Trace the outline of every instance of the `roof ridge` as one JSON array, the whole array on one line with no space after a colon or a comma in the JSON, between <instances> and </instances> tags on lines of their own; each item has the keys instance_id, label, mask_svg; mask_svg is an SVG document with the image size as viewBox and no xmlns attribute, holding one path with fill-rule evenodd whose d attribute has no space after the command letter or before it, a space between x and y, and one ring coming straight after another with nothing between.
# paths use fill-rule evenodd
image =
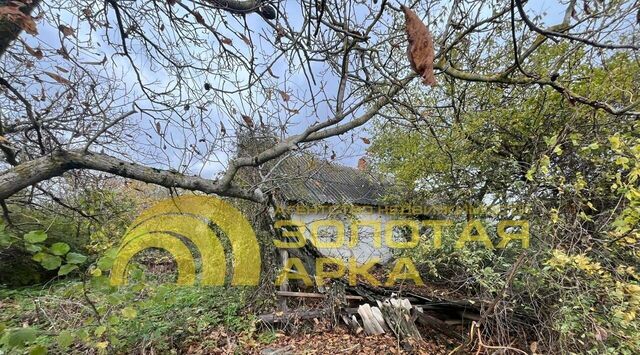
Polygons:
<instances>
[{"instance_id":1,"label":"roof ridge","mask_svg":"<svg viewBox=\"0 0 640 355\"><path fill-rule=\"evenodd\" d=\"M289 177L278 184L286 199L314 203L348 203L372 205L380 205L384 196L384 185L370 173L353 167L346 166L340 163L329 161L310 153L304 152L286 158L285 162L279 168L279 175Z\"/></svg>"}]
</instances>

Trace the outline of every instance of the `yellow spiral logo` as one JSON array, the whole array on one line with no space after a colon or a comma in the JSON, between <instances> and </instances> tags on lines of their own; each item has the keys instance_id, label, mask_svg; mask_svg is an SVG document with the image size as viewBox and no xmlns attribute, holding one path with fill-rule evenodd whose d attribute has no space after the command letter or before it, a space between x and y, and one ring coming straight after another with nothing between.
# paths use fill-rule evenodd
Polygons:
<instances>
[{"instance_id":1,"label":"yellow spiral logo","mask_svg":"<svg viewBox=\"0 0 640 355\"><path fill-rule=\"evenodd\" d=\"M120 285L127 283L127 264L137 253L150 248L158 248L168 251L176 261L178 272L177 285L194 285L197 279L195 251L199 254L201 262L199 283L203 285L225 285L226 265L225 250L215 230L221 231L228 239L233 257L232 261L233 275L231 281L231 285L257 285L259 281L261 260L259 246L253 229L242 213L225 201L211 196L182 196L162 201L147 209L134 221L124 236L111 271L111 284ZM188 247L184 240L190 241L194 248Z\"/></svg>"}]
</instances>

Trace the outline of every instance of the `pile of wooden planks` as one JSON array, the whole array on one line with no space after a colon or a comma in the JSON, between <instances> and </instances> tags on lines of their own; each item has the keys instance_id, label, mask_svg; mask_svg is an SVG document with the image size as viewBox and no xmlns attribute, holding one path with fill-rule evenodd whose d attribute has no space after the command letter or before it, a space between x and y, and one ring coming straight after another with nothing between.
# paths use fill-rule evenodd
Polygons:
<instances>
[{"instance_id":1,"label":"pile of wooden planks","mask_svg":"<svg viewBox=\"0 0 640 355\"><path fill-rule=\"evenodd\" d=\"M336 312L336 309L315 309L300 311L282 311L258 317L263 323L274 324L281 324L295 320L321 318L338 313L343 322L356 333L364 332L369 335L378 335L388 333L395 335L401 341L421 340L422 336L416 324L426 326L451 338L460 341L464 341L464 335L450 326L450 319L445 321L429 313L445 312L452 316L460 319L460 323L466 319L471 320L477 317L474 309L468 309L467 304L456 301L446 302L439 300L435 302L427 302L428 300L417 296L399 297L392 295L381 300L368 300L361 296L353 295L344 295L345 305L350 303L357 303L357 307L340 307ZM278 291L277 295L281 298L288 298L292 297L312 299L328 299L326 294L306 292ZM412 301L418 303L412 305Z\"/></svg>"}]
</instances>

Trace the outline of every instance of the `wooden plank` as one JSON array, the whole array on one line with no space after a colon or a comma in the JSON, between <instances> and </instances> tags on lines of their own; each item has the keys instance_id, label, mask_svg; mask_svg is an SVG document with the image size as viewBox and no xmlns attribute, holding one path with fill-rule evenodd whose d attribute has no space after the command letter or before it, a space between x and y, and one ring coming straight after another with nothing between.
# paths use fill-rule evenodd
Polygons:
<instances>
[{"instance_id":1,"label":"wooden plank","mask_svg":"<svg viewBox=\"0 0 640 355\"><path fill-rule=\"evenodd\" d=\"M323 299L327 297L327 295L318 293L298 292L290 291L276 291L276 296L287 297L293 297L312 298L316 298ZM360 301L365 299L360 296L354 295L345 295L345 299L350 300L358 300Z\"/></svg>"},{"instance_id":2,"label":"wooden plank","mask_svg":"<svg viewBox=\"0 0 640 355\"><path fill-rule=\"evenodd\" d=\"M377 335L384 334L385 332L381 325L378 322L369 304L364 304L358 307L358 313L362 319L365 332L370 335Z\"/></svg>"},{"instance_id":3,"label":"wooden plank","mask_svg":"<svg viewBox=\"0 0 640 355\"><path fill-rule=\"evenodd\" d=\"M381 310L387 325L391 329L398 339L403 341L410 338L417 340L423 339L414 322L415 320L411 313L413 307L407 299L397 299L393 298L384 300L381 304Z\"/></svg>"}]
</instances>

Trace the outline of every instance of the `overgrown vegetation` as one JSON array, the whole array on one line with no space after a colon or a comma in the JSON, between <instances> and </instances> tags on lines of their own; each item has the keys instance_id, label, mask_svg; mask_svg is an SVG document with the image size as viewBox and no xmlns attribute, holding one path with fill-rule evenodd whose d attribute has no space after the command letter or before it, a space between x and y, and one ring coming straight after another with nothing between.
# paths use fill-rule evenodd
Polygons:
<instances>
[{"instance_id":1,"label":"overgrown vegetation","mask_svg":"<svg viewBox=\"0 0 640 355\"><path fill-rule=\"evenodd\" d=\"M85 288L80 281L56 281L44 287L40 286L15 289L0 288L0 296L2 300L0 321L2 328L0 351L19 354L24 353L34 354L51 353L83 353L87 352L128 354L149 352L166 353L178 351L198 340L204 335L220 327L230 334L241 334L249 341L255 331L253 317L240 313L251 291L209 287L176 287L170 284L160 286L138 281L127 288L107 289L107 285L97 285L96 280L91 280L87 296L92 300L90 305L85 297ZM219 344L211 343L202 345L211 350L217 349ZM226 337L219 340L226 343ZM99 313L98 317L92 307Z\"/></svg>"},{"instance_id":2,"label":"overgrown vegetation","mask_svg":"<svg viewBox=\"0 0 640 355\"><path fill-rule=\"evenodd\" d=\"M502 219L522 219L530 222L531 246L525 251L517 241L507 249L490 251L480 245L474 250L457 250L443 242L443 250L430 247L430 238L420 249L412 251L413 256L431 276L431 280L464 290L469 296L497 302L494 309L486 309L485 335L508 343L516 337L529 339L554 352L633 354L640 350L640 281L638 277L640 197L640 127L636 117L613 117L605 112L589 110L553 90L537 87L502 89L470 84L459 94L457 80L450 80L443 88L452 98L452 109L420 121L409 111L400 112L399 121L412 122L403 126L380 123L374 132L373 153L379 168L393 176L412 195L400 197L416 203L454 206L464 212L466 205L473 206L473 213L458 215L457 219L478 218L490 226ZM573 78L577 92L594 97L622 97L640 92L640 67L636 59L621 53L601 58L602 64L595 65L581 52L568 53L569 47L550 48L543 45L524 70L540 72L550 67ZM557 62L558 56L572 59ZM449 239L457 235L451 229Z\"/></svg>"},{"instance_id":3,"label":"overgrown vegetation","mask_svg":"<svg viewBox=\"0 0 640 355\"><path fill-rule=\"evenodd\" d=\"M152 1L25 0L0 2L0 308L0 353L160 353L221 348L238 349L274 335L256 336L251 315L273 306L274 277L283 261L271 242L275 233L271 212L279 197L278 185L300 180L304 174L275 174L276 167L298 153L349 163L365 154L363 164L397 187L388 199L404 205L472 207L474 211L453 216L437 213L419 218L451 219L459 223L445 231L441 248L434 248L428 233L419 247L406 252L422 271L424 282L478 303L482 314L472 325L474 341L459 348L472 351L528 349L532 353L640 354L640 2L636 0L467 0L375 1L260 0ZM255 297L253 289L164 286L176 279L174 261L158 250L138 257L129 269L131 285L113 289L107 281L119 240L133 219L153 201L185 193L210 194L234 200L252 222L262 248L262 297ZM498 219L528 220L531 242L525 251L517 242L491 251L477 244L461 250L452 243L466 221L481 219L495 242Z\"/></svg>"},{"instance_id":4,"label":"overgrown vegetation","mask_svg":"<svg viewBox=\"0 0 640 355\"><path fill-rule=\"evenodd\" d=\"M254 313L273 305L264 288L259 298L254 287L177 287L174 283L177 275L176 264L168 253L159 249L150 250L137 255L128 269L128 286L116 287L110 285L109 274L121 236L137 211L144 206L154 189L142 186L133 188L128 186L107 191L88 191L82 195L75 214L67 214L55 203L42 205L40 209L26 210L13 215L11 228L0 224L0 238L3 267L0 271L1 286L0 291L0 353L14 354L113 353L125 354L150 352L171 353L187 351L191 345L202 351L236 351L274 340L272 332L256 331ZM270 234L259 238L265 257L273 253ZM264 276L273 277L274 266L266 262ZM251 216L251 205L241 206ZM92 216L86 219L80 213Z\"/></svg>"}]
</instances>

